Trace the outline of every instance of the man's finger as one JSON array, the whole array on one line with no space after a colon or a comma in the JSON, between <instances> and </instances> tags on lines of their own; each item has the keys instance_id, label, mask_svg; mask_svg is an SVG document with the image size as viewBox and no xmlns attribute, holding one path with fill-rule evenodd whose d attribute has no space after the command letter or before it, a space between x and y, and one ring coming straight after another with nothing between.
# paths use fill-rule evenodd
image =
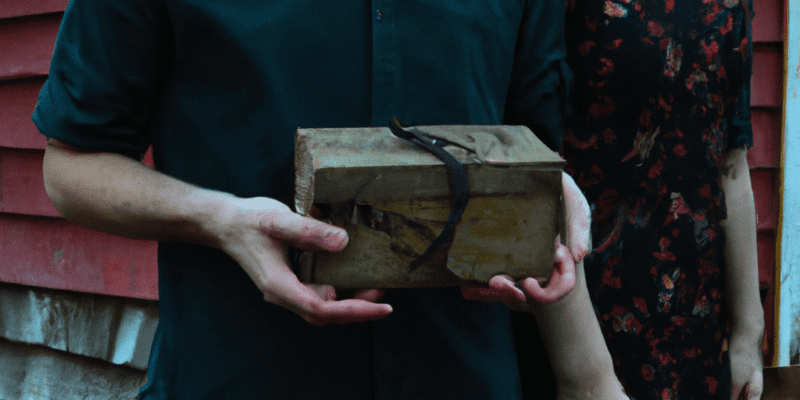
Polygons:
<instances>
[{"instance_id":1,"label":"man's finger","mask_svg":"<svg viewBox=\"0 0 800 400\"><path fill-rule=\"evenodd\" d=\"M264 295L267 300L290 310L297 314L310 323L321 326L331 323L343 323L367 321L383 318L393 311L389 304L377 304L371 301L360 299L334 300L335 294L332 287L321 285L310 286L299 282L293 275L287 278L286 283L274 286L271 295Z\"/></svg>"},{"instance_id":2,"label":"man's finger","mask_svg":"<svg viewBox=\"0 0 800 400\"><path fill-rule=\"evenodd\" d=\"M299 313L305 320L315 325L325 325L331 323L340 324L370 321L380 319L385 317L392 312L392 307L388 304L378 304L363 300L357 299L348 299L339 301L325 301L321 300L317 303Z\"/></svg>"},{"instance_id":3,"label":"man's finger","mask_svg":"<svg viewBox=\"0 0 800 400\"><path fill-rule=\"evenodd\" d=\"M514 281L510 277L501 275L491 278L489 282L490 287L497 295L500 301L502 302L512 309L519 311L531 311L525 295L523 291L515 285Z\"/></svg>"},{"instance_id":4,"label":"man's finger","mask_svg":"<svg viewBox=\"0 0 800 400\"><path fill-rule=\"evenodd\" d=\"M331 285L310 284L306 285L313 290L321 299L326 300L337 300L337 295L335 290Z\"/></svg>"},{"instance_id":5,"label":"man's finger","mask_svg":"<svg viewBox=\"0 0 800 400\"><path fill-rule=\"evenodd\" d=\"M371 302L376 302L380 301L383 297L385 293L383 290L375 289L368 289L356 291L352 298L357 299L368 301Z\"/></svg>"},{"instance_id":6,"label":"man's finger","mask_svg":"<svg viewBox=\"0 0 800 400\"><path fill-rule=\"evenodd\" d=\"M302 250L313 250L340 251L347 245L349 239L346 231L342 228L327 224L308 217L303 217L288 210L284 212L263 213L259 222L261 229L269 236L286 242Z\"/></svg>"},{"instance_id":7,"label":"man's finger","mask_svg":"<svg viewBox=\"0 0 800 400\"><path fill-rule=\"evenodd\" d=\"M490 288L499 296L503 298L516 300L524 302L527 300L523 291L515 285L514 281L509 276L499 275L491 278L489 282Z\"/></svg>"},{"instance_id":8,"label":"man's finger","mask_svg":"<svg viewBox=\"0 0 800 400\"><path fill-rule=\"evenodd\" d=\"M498 301L496 294L493 290L489 288L479 287L461 287L462 296L465 300L480 301L489 302Z\"/></svg>"}]
</instances>

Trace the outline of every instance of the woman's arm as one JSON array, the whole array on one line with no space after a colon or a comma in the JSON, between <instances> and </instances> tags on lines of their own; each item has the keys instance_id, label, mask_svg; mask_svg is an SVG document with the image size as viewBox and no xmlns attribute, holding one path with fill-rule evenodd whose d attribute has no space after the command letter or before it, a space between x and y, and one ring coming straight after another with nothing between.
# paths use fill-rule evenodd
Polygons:
<instances>
[{"instance_id":1,"label":"woman's arm","mask_svg":"<svg viewBox=\"0 0 800 400\"><path fill-rule=\"evenodd\" d=\"M724 192L728 218L724 221L726 233L725 255L726 263L726 293L728 301L731 326L731 337L729 347L733 375L732 384L732 398L759 399L763 388L762 375L763 364L760 348L764 327L764 317L759 295L758 264L756 233L756 214L747 158L747 150L743 148L729 150L725 156L721 176L721 185Z\"/></svg>"}]
</instances>

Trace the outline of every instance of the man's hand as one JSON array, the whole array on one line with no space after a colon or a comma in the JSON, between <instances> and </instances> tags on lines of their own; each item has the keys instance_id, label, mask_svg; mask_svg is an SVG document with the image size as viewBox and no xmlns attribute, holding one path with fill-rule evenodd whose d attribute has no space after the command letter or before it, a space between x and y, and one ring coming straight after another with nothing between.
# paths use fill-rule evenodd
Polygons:
<instances>
[{"instance_id":1,"label":"man's hand","mask_svg":"<svg viewBox=\"0 0 800 400\"><path fill-rule=\"evenodd\" d=\"M236 260L263 293L265 300L291 310L313 325L324 325L330 323L347 323L379 319L391 313L392 309L389 304L375 304L383 294L377 290L358 291L352 299L338 300L334 289L330 286L301 283L291 269L287 257L288 246L311 251L341 251L349 240L345 230L292 212L286 205L270 198L252 198L248 199L237 199L228 216L214 231L219 239L218 247Z\"/></svg>"},{"instance_id":2,"label":"man's hand","mask_svg":"<svg viewBox=\"0 0 800 400\"><path fill-rule=\"evenodd\" d=\"M303 285L291 270L285 256L289 245L308 250L339 251L347 244L347 235L342 229L293 213L286 205L268 198L242 199L227 193L200 188L163 174L120 154L88 151L51 138L45 153L43 168L46 189L55 206L67 219L93 229L139 239L207 245L224 251L239 263L263 293L266 300L291 310L315 325L372 320L386 316L393 310L386 304L375 304L382 293L375 291L360 292L350 299L337 301L332 287Z\"/></svg>"},{"instance_id":3,"label":"man's hand","mask_svg":"<svg viewBox=\"0 0 800 400\"><path fill-rule=\"evenodd\" d=\"M521 280L518 287L509 276L495 276L489 282L489 288L462 288L462 293L465 299L481 301L501 301L513 309L521 311L530 311L529 301L548 303L555 302L566 295L574 288L576 281L575 263L580 262L589 253L589 241L590 211L586 200L572 178L567 173L562 173L562 180L566 210L566 228L567 248L560 243L560 238L556 237L553 271L547 286L543 288L535 278L528 278Z\"/></svg>"}]
</instances>

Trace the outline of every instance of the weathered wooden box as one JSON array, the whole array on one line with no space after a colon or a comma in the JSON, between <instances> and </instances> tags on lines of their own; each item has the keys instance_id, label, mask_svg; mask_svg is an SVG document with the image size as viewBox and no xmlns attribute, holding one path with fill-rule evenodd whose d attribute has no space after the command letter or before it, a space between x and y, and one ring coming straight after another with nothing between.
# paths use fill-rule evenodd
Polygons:
<instances>
[{"instance_id":1,"label":"weathered wooden box","mask_svg":"<svg viewBox=\"0 0 800 400\"><path fill-rule=\"evenodd\" d=\"M296 210L307 215L315 204L322 212L321 219L346 229L351 239L345 250L336 253L306 252L300 256L296 272L302 281L332 285L337 288L381 288L460 285L467 286L485 285L492 276L503 273L517 279L529 276L548 278L551 272L555 237L563 228L562 171L564 161L523 126L420 126L409 129L451 143L443 147L466 167L470 199L450 241L415 269L409 265L425 251L445 226L451 207L451 192L444 163L431 153L395 136L386 128L301 129L296 133Z\"/></svg>"}]
</instances>

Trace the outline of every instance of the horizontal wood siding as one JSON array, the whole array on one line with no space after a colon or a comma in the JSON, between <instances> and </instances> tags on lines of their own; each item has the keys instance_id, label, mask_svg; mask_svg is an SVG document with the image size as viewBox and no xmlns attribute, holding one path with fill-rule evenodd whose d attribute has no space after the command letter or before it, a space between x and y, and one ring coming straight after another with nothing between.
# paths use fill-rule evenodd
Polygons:
<instances>
[{"instance_id":1,"label":"horizontal wood siding","mask_svg":"<svg viewBox=\"0 0 800 400\"><path fill-rule=\"evenodd\" d=\"M59 13L65 10L68 0L0 0L0 19L34 15L38 15L50 13Z\"/></svg>"},{"instance_id":2,"label":"horizontal wood siding","mask_svg":"<svg viewBox=\"0 0 800 400\"><path fill-rule=\"evenodd\" d=\"M773 345L774 331L773 327L775 303L773 297L775 293L776 235L778 222L779 196L778 192L780 175L779 171L780 161L784 63L783 41L784 29L783 21L785 0L760 0L754 2L755 15L753 20L754 62L752 85L752 118L754 134L754 147L749 151L748 159L751 169L751 176L757 215L757 247L759 263L759 279L764 297L765 325L765 336L762 347L767 365L773 363L775 350Z\"/></svg>"},{"instance_id":3,"label":"horizontal wood siding","mask_svg":"<svg viewBox=\"0 0 800 400\"><path fill-rule=\"evenodd\" d=\"M0 281L49 288L144 299L158 299L156 243L122 238L87 229L63 220L50 202L43 187L42 162L46 140L37 130L30 118L40 89L46 78L62 14L67 2L63 0L0 0ZM148 163L152 165L151 157L148 153Z\"/></svg>"}]
</instances>

